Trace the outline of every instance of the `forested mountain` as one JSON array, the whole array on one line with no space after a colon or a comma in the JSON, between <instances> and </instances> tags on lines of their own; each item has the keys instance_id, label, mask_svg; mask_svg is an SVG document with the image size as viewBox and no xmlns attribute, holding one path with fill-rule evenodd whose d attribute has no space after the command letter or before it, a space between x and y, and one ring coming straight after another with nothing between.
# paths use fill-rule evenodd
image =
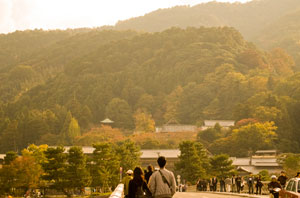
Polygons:
<instances>
[{"instance_id":1,"label":"forested mountain","mask_svg":"<svg viewBox=\"0 0 300 198\"><path fill-rule=\"evenodd\" d=\"M265 26L276 21L281 17L286 15L300 8L300 2L297 0L254 0L246 3L223 3L214 1L212 2L199 4L192 7L188 6L181 6L165 9L160 9L140 17L133 18L123 21L119 21L116 25L115 29L131 29L151 32L155 32L164 30L174 26L184 28L191 26L195 27L206 26L229 26L234 27L238 30L248 39L258 35Z\"/></svg>"},{"instance_id":2,"label":"forested mountain","mask_svg":"<svg viewBox=\"0 0 300 198\"><path fill-rule=\"evenodd\" d=\"M275 47L280 47L286 50L290 54L294 57L295 61L297 64L297 69L299 72L300 66L300 19L299 21L300 15L300 8L296 11L281 17L275 22L265 27L263 31L253 39L258 45L266 49L271 49Z\"/></svg>"},{"instance_id":3,"label":"forested mountain","mask_svg":"<svg viewBox=\"0 0 300 198\"><path fill-rule=\"evenodd\" d=\"M160 9L140 17L133 18L123 21L119 21L114 28L119 30L130 29L151 32L161 31L171 27L178 27L185 28L190 26L195 27L206 26L204 27L221 26L228 26L236 28L248 40L254 42L259 46L268 49L276 47L280 47L288 51L295 58L297 70L300 70L300 63L299 50L300 46L299 41L300 29L299 22L300 0L254 0L246 3L230 3L212 2L199 4L192 7L188 6L179 6L167 9Z\"/></svg>"},{"instance_id":4,"label":"forested mountain","mask_svg":"<svg viewBox=\"0 0 300 198\"><path fill-rule=\"evenodd\" d=\"M142 115L149 119L154 119L157 126L174 119L183 124L196 124L205 119L233 119L237 121L247 118L252 118L262 121L274 121L278 127L277 134L282 140L277 148L287 151L297 150L299 130L299 74L294 73L295 65L294 60L284 50L277 48L270 51L263 51L245 40L239 32L230 27L208 28L201 27L184 29L174 28L158 33L137 33L130 31L99 30L83 31L54 42L42 48L37 48L38 52L33 51L31 56L8 67L1 72L0 141L0 151L15 150L25 147L30 143L39 143L73 145L76 137L83 135L94 125L99 125L99 121L107 117L115 121L115 127L131 131L136 127L134 122L137 115ZM12 35L2 35L8 38Z\"/></svg>"},{"instance_id":5,"label":"forested mountain","mask_svg":"<svg viewBox=\"0 0 300 198\"><path fill-rule=\"evenodd\" d=\"M5 102L17 99L24 92L35 86L44 82L50 78L55 76L59 73L63 71L65 65L75 58L87 54L96 49L100 46L111 41L128 38L138 34L132 31L125 31L121 32L113 31L99 31L95 29L77 29L63 31L59 30L53 31L45 31L39 30L31 31L17 32L5 35L0 35L0 90L1 94L0 99Z\"/></svg>"}]
</instances>

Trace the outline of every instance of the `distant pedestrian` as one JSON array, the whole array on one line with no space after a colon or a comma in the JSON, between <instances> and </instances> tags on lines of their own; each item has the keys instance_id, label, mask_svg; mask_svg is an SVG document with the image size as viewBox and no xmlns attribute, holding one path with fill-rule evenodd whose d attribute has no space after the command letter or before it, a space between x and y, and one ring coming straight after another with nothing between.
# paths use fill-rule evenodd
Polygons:
<instances>
[{"instance_id":1,"label":"distant pedestrian","mask_svg":"<svg viewBox=\"0 0 300 198\"><path fill-rule=\"evenodd\" d=\"M231 179L232 187L232 192L236 192L236 178L234 174Z\"/></svg>"},{"instance_id":2,"label":"distant pedestrian","mask_svg":"<svg viewBox=\"0 0 300 198\"><path fill-rule=\"evenodd\" d=\"M243 192L246 182L243 176L241 178L241 192Z\"/></svg>"},{"instance_id":3,"label":"distant pedestrian","mask_svg":"<svg viewBox=\"0 0 300 198\"><path fill-rule=\"evenodd\" d=\"M256 186L256 194L262 195L261 194L261 190L263 186L262 179L261 180L261 175L257 175L259 176L256 178L256 183L255 188Z\"/></svg>"},{"instance_id":4,"label":"distant pedestrian","mask_svg":"<svg viewBox=\"0 0 300 198\"><path fill-rule=\"evenodd\" d=\"M130 180L134 179L133 178L132 173L133 175L133 171L132 170L128 170L126 173L126 176L123 178L122 182L124 185L124 194L125 198L128 198L129 190L129 184Z\"/></svg>"},{"instance_id":5,"label":"distant pedestrian","mask_svg":"<svg viewBox=\"0 0 300 198\"><path fill-rule=\"evenodd\" d=\"M206 179L203 179L201 183L201 184L203 191L207 191L207 185L208 183Z\"/></svg>"},{"instance_id":6,"label":"distant pedestrian","mask_svg":"<svg viewBox=\"0 0 300 198\"><path fill-rule=\"evenodd\" d=\"M188 185L186 181L184 179L184 181L183 184L184 182L183 187L183 192L186 192L188 187Z\"/></svg>"},{"instance_id":7,"label":"distant pedestrian","mask_svg":"<svg viewBox=\"0 0 300 198\"><path fill-rule=\"evenodd\" d=\"M220 182L220 192L226 192L225 184L225 180L224 177L221 177Z\"/></svg>"},{"instance_id":8,"label":"distant pedestrian","mask_svg":"<svg viewBox=\"0 0 300 198\"><path fill-rule=\"evenodd\" d=\"M231 179L228 177L226 177L225 182L226 190L227 192L231 192Z\"/></svg>"},{"instance_id":9,"label":"distant pedestrian","mask_svg":"<svg viewBox=\"0 0 300 198\"><path fill-rule=\"evenodd\" d=\"M145 175L145 180L146 178L147 183L149 183L149 180L151 176L153 173L154 168L153 167L152 165L149 165L147 168L148 171L147 172Z\"/></svg>"},{"instance_id":10,"label":"distant pedestrian","mask_svg":"<svg viewBox=\"0 0 300 198\"><path fill-rule=\"evenodd\" d=\"M281 170L281 174L278 178L278 180L282 187L284 188L286 184L286 182L288 178L283 170L282 172Z\"/></svg>"},{"instance_id":11,"label":"distant pedestrian","mask_svg":"<svg viewBox=\"0 0 300 198\"><path fill-rule=\"evenodd\" d=\"M196 184L196 190L201 191L203 191L202 186L202 180L200 177Z\"/></svg>"},{"instance_id":12,"label":"distant pedestrian","mask_svg":"<svg viewBox=\"0 0 300 198\"><path fill-rule=\"evenodd\" d=\"M238 175L237 174L236 181L237 193L240 193L241 192L241 188L242 182L241 177Z\"/></svg>"},{"instance_id":13,"label":"distant pedestrian","mask_svg":"<svg viewBox=\"0 0 300 198\"><path fill-rule=\"evenodd\" d=\"M145 179L144 178L144 174L143 170L139 167L136 167L133 172L133 178L134 179L130 180L129 185L128 197L131 198L140 198L151 197L152 195L148 187Z\"/></svg>"},{"instance_id":14,"label":"distant pedestrian","mask_svg":"<svg viewBox=\"0 0 300 198\"><path fill-rule=\"evenodd\" d=\"M212 180L213 187L213 191L217 191L217 186L218 180L216 176L214 176Z\"/></svg>"},{"instance_id":15,"label":"distant pedestrian","mask_svg":"<svg viewBox=\"0 0 300 198\"><path fill-rule=\"evenodd\" d=\"M210 178L209 181L209 187L210 191L213 191L213 178Z\"/></svg>"},{"instance_id":16,"label":"distant pedestrian","mask_svg":"<svg viewBox=\"0 0 300 198\"><path fill-rule=\"evenodd\" d=\"M250 173L250 177L249 175L247 183L248 184L249 194L253 194L254 192L253 186L254 184L254 179L252 173Z\"/></svg>"},{"instance_id":17,"label":"distant pedestrian","mask_svg":"<svg viewBox=\"0 0 300 198\"><path fill-rule=\"evenodd\" d=\"M172 198L176 191L176 183L175 178L173 172L170 171L165 168L165 166L167 162L165 158L166 157L160 156L157 161L158 164L160 168L159 170L154 172L151 176L149 182L149 187L152 194L154 198Z\"/></svg>"}]
</instances>

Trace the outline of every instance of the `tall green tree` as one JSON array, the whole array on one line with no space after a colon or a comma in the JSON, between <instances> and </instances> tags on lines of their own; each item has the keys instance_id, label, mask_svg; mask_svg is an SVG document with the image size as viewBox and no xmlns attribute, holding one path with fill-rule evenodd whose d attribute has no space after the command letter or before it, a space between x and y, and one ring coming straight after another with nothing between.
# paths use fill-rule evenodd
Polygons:
<instances>
[{"instance_id":1,"label":"tall green tree","mask_svg":"<svg viewBox=\"0 0 300 198\"><path fill-rule=\"evenodd\" d=\"M73 145L74 141L75 138L81 135L80 128L80 127L77 120L73 117L72 116L71 112L68 112L68 113L65 119L65 122L62 129L61 134L62 138L61 143L68 145Z\"/></svg>"},{"instance_id":2,"label":"tall green tree","mask_svg":"<svg viewBox=\"0 0 300 198\"><path fill-rule=\"evenodd\" d=\"M70 142L68 143L72 145L74 143L74 139L77 137L81 135L80 128L80 127L77 120L74 118L72 118L70 123L69 126L67 136L67 141Z\"/></svg>"},{"instance_id":3,"label":"tall green tree","mask_svg":"<svg viewBox=\"0 0 300 198\"><path fill-rule=\"evenodd\" d=\"M67 161L68 163L66 169L66 174L65 176L67 181L66 181L68 188L73 189L81 189L87 186L89 186L90 182L90 178L89 173L86 167L86 157L80 147L71 147L68 152Z\"/></svg>"},{"instance_id":4,"label":"tall green tree","mask_svg":"<svg viewBox=\"0 0 300 198\"><path fill-rule=\"evenodd\" d=\"M201 178L206 177L206 172L205 167L207 164L207 158L203 152L203 147L201 147L200 143L196 143L191 141L183 141L179 146L181 153L179 157L179 162L175 163L175 167L177 172L182 176L182 179L184 179L190 182L195 183L201 176Z\"/></svg>"},{"instance_id":5,"label":"tall green tree","mask_svg":"<svg viewBox=\"0 0 300 198\"><path fill-rule=\"evenodd\" d=\"M129 139L126 140L121 142L120 141L116 147L116 153L119 157L120 161L120 166L124 169L122 170L126 171L130 169L132 170L139 165L140 165L140 158L141 154L140 149L135 143Z\"/></svg>"},{"instance_id":6,"label":"tall green tree","mask_svg":"<svg viewBox=\"0 0 300 198\"><path fill-rule=\"evenodd\" d=\"M54 148L48 148L45 152L46 161L42 163L42 167L44 171L42 178L48 182L49 184L49 188L52 188L63 192L67 195L70 196L70 194L67 190L66 176L67 156L64 152L66 150L62 147L58 147Z\"/></svg>"},{"instance_id":7,"label":"tall green tree","mask_svg":"<svg viewBox=\"0 0 300 198\"><path fill-rule=\"evenodd\" d=\"M232 160L230 160L228 155L224 154L219 154L221 155L216 155L210 158L210 166L211 164L210 174L216 176L224 177L234 173L234 167L232 164Z\"/></svg>"},{"instance_id":8,"label":"tall green tree","mask_svg":"<svg viewBox=\"0 0 300 198\"><path fill-rule=\"evenodd\" d=\"M110 143L100 143L92 145L95 149L93 152L93 162L94 162L91 168L92 184L92 186L99 187L100 187L105 191L109 189L109 187L113 187L117 185L119 180L120 160L114 149L113 145Z\"/></svg>"}]
</instances>

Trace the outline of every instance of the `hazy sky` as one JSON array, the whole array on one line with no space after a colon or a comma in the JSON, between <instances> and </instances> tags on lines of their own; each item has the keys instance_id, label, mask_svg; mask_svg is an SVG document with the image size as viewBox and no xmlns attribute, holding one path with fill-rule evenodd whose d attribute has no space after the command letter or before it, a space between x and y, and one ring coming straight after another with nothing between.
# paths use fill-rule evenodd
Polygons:
<instances>
[{"instance_id":1,"label":"hazy sky","mask_svg":"<svg viewBox=\"0 0 300 198\"><path fill-rule=\"evenodd\" d=\"M104 25L114 25L119 20L124 20L133 17L140 16L160 8L166 8L178 5L193 5L212 0L0 0L0 33L5 33L19 30L40 28L47 29L58 29L85 27L98 27ZM250 0L216 0L220 2L246 2Z\"/></svg>"}]
</instances>

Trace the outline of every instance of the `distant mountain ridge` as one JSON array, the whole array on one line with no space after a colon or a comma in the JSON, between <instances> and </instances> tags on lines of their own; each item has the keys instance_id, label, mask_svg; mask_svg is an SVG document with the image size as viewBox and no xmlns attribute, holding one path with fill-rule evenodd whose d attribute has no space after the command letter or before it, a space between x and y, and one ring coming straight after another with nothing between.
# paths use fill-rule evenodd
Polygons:
<instances>
[{"instance_id":1,"label":"distant mountain ridge","mask_svg":"<svg viewBox=\"0 0 300 198\"><path fill-rule=\"evenodd\" d=\"M178 6L166 9L160 9L142 16L118 22L114 27L119 30L124 29L131 29L149 32L155 32L164 30L174 26L182 28L185 28L189 26L197 27L204 26L230 26L239 30L243 35L247 39L255 37L266 26L274 22L281 17L294 11L300 8L300 0L254 0L246 3L230 3L212 2L199 4L192 7L188 6Z\"/></svg>"}]
</instances>

